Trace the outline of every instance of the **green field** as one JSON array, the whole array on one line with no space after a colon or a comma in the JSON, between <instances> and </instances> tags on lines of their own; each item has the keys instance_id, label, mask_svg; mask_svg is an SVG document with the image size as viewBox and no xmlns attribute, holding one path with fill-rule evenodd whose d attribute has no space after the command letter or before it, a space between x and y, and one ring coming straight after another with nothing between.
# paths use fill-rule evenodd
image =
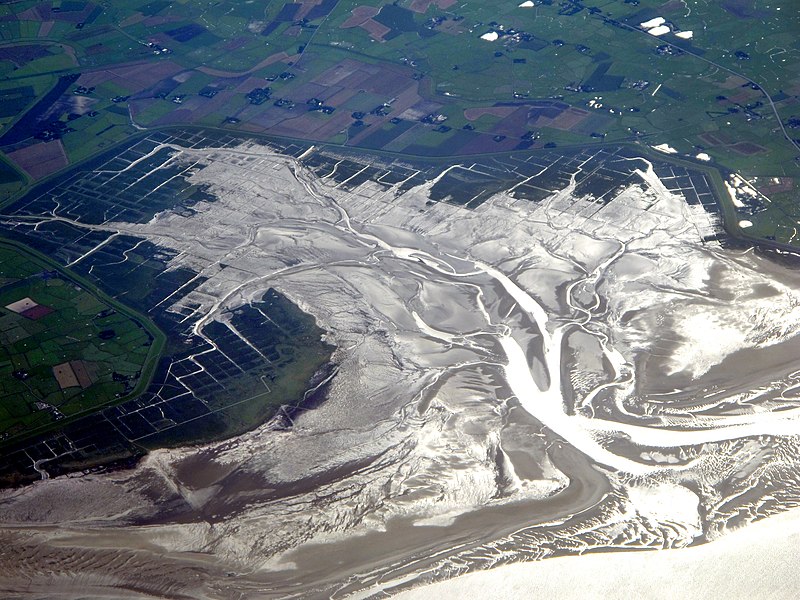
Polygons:
<instances>
[{"instance_id":1,"label":"green field","mask_svg":"<svg viewBox=\"0 0 800 600\"><path fill-rule=\"evenodd\" d=\"M13 246L2 244L0 248L0 439L7 440L45 428L65 419L90 412L130 395L146 377L146 365L153 357L154 337L143 324L52 267L36 257ZM37 306L31 311L20 313L19 302Z\"/></svg>"}]
</instances>

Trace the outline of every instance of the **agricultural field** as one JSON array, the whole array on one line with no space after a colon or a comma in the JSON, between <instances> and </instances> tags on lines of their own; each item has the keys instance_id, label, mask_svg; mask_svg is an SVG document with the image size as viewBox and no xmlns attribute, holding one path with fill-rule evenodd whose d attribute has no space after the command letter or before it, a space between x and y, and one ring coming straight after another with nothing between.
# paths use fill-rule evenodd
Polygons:
<instances>
[{"instance_id":1,"label":"agricultural field","mask_svg":"<svg viewBox=\"0 0 800 600\"><path fill-rule=\"evenodd\" d=\"M798 179L800 67L796 11L788 0L762 5L749 0L694 4L645 0L581 0L484 3L443 0L307 0L297 3L114 1L102 2L20 1L0 7L0 146L7 164L0 164L0 201L12 199L29 185L126 140L140 129L190 125L321 142L420 157L444 157L623 143L658 148L675 156L741 175L762 197L763 210L748 217L747 237L794 244L799 213L795 198Z\"/></svg>"},{"instance_id":2,"label":"agricultural field","mask_svg":"<svg viewBox=\"0 0 800 600\"><path fill-rule=\"evenodd\" d=\"M10 440L43 429L65 419L90 412L128 396L136 389L148 361L152 361L154 336L139 322L35 257L13 246L2 244L0 248L0 379L0 440Z\"/></svg>"}]
</instances>

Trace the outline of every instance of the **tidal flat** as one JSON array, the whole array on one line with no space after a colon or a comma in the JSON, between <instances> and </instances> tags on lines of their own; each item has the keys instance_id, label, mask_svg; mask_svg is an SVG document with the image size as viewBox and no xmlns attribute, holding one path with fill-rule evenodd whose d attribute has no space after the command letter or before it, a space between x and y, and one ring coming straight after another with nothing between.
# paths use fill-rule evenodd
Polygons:
<instances>
[{"instance_id":1,"label":"tidal flat","mask_svg":"<svg viewBox=\"0 0 800 600\"><path fill-rule=\"evenodd\" d=\"M800 500L800 421L794 360L800 322L800 273L750 249L733 249L719 242L719 215L669 188L667 175L645 157L578 157L572 172L536 201L515 195L511 185L474 206L430 198L447 171L419 177L384 185L369 178L351 185L313 166L322 150L302 149L293 155L247 140L220 147L163 140L149 149L207 195L186 209L166 208L143 220L109 217L89 224L60 213L3 216L6 223L23 228L56 220L104 234L143 240L160 250L167 271L192 271L198 284L165 306L173 315L195 315L191 330L198 337L274 289L312 316L335 349L324 402L293 415L289 427L263 426L223 442L151 452L134 471L57 479L0 495L0 535L9 549L0 571L9 591L44 589L57 584L67 597L139 596L244 597L369 597L510 563L610 550L679 549L720 538L727 531L790 509ZM621 185L604 190L602 199L576 188L583 162L595 159L628 164ZM757 379L746 364L759 364Z\"/></svg>"}]
</instances>

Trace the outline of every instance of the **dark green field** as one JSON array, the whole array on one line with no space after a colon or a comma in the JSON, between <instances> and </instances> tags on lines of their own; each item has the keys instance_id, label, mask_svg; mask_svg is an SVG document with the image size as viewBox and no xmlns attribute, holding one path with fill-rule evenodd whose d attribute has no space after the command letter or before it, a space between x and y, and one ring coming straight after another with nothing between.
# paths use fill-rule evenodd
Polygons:
<instances>
[{"instance_id":1,"label":"dark green field","mask_svg":"<svg viewBox=\"0 0 800 600\"><path fill-rule=\"evenodd\" d=\"M89 412L129 395L138 385L147 361L153 359L153 335L140 323L35 257L12 246L0 245L0 399L0 438L7 440L49 426L61 420ZM20 301L35 304L33 308L20 313Z\"/></svg>"}]
</instances>

